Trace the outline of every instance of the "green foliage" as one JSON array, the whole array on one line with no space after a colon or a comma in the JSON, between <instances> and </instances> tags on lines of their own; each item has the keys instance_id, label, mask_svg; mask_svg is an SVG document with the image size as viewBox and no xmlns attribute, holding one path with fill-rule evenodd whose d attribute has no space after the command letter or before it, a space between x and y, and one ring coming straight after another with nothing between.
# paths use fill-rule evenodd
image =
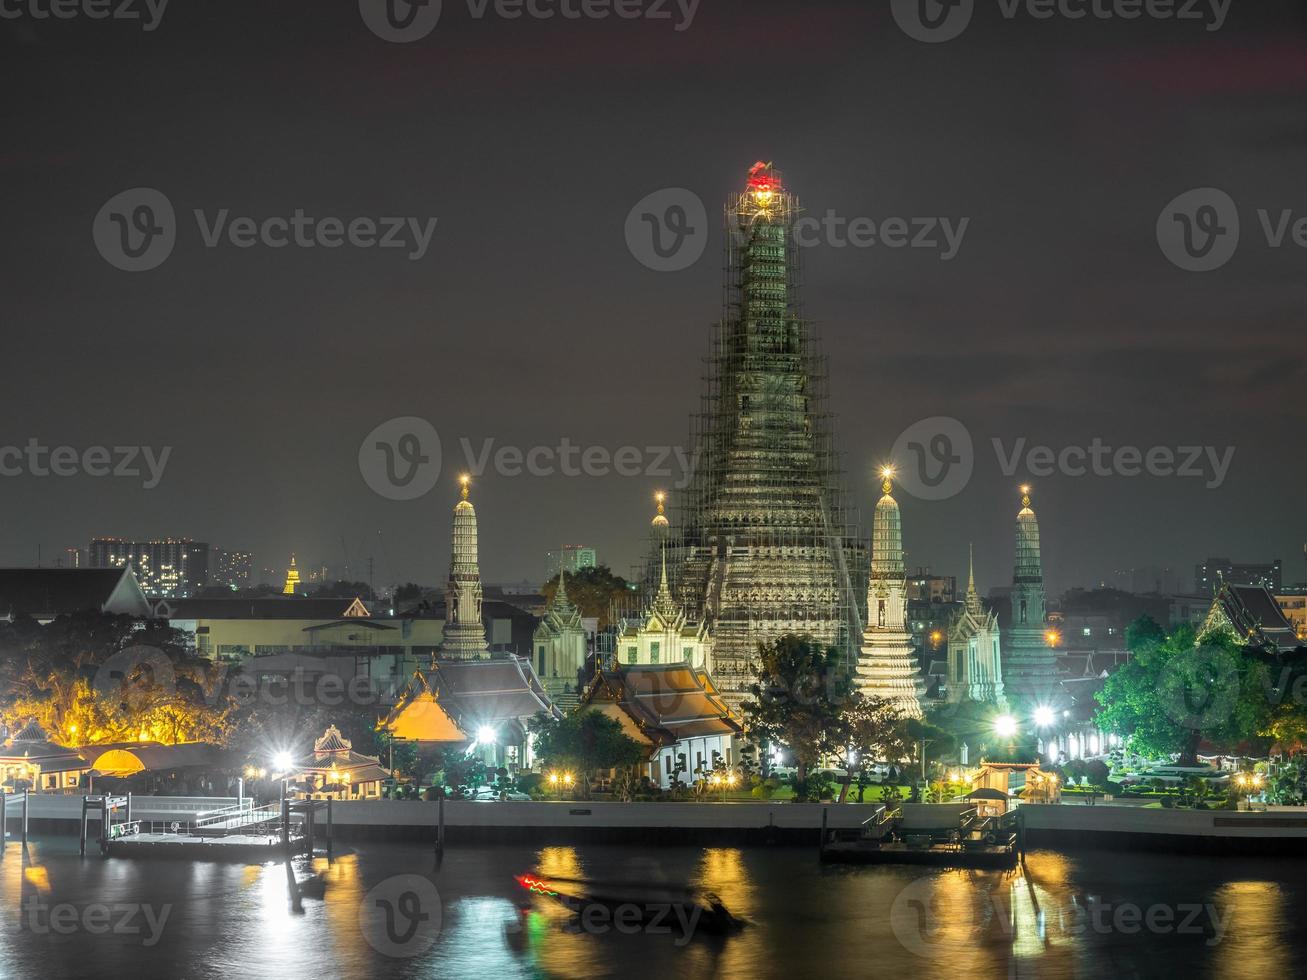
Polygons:
<instances>
[{"instance_id":1,"label":"green foliage","mask_svg":"<svg viewBox=\"0 0 1307 980\"><path fill-rule=\"evenodd\" d=\"M12 726L34 717L56 743L75 745L147 739L168 743L202 740L221 741L234 703L220 685L216 665L194 653L188 636L164 621L87 612L61 617L43 626L23 616L12 622L0 622L0 718Z\"/></svg>"},{"instance_id":2,"label":"green foliage","mask_svg":"<svg viewBox=\"0 0 1307 980\"><path fill-rule=\"evenodd\" d=\"M1108 677L1103 690L1095 696L1102 707L1095 719L1100 728L1129 737L1131 749L1156 758L1178 753L1183 764L1194 764L1200 740L1231 751L1265 731L1270 721L1270 703L1266 696L1266 666L1229 640L1215 635L1197 647L1193 628L1179 625L1168 635L1161 635L1155 623L1144 618L1127 629L1128 642L1133 642L1130 661Z\"/></svg>"},{"instance_id":3,"label":"green foliage","mask_svg":"<svg viewBox=\"0 0 1307 980\"><path fill-rule=\"evenodd\" d=\"M566 581L567 598L580 610L582 617L597 617L599 630L611 625L614 602L630 593L629 584L620 576L614 575L608 567L601 565L567 573ZM543 585L542 593L551 603L558 587L558 577L556 574Z\"/></svg>"},{"instance_id":4,"label":"green foliage","mask_svg":"<svg viewBox=\"0 0 1307 980\"><path fill-rule=\"evenodd\" d=\"M1269 802L1276 805L1287 805L1300 806L1307 802L1307 763L1301 755L1283 764L1269 782L1267 796Z\"/></svg>"},{"instance_id":5,"label":"green foliage","mask_svg":"<svg viewBox=\"0 0 1307 980\"><path fill-rule=\"evenodd\" d=\"M619 722L597 711L583 710L568 715L561 720L540 714L531 724L531 730L535 735L536 752L546 769L561 769L575 772L578 776L578 787L583 794L588 792L591 775L597 770L630 768L645 760L645 749L624 733Z\"/></svg>"},{"instance_id":6,"label":"green foliage","mask_svg":"<svg viewBox=\"0 0 1307 980\"><path fill-rule=\"evenodd\" d=\"M805 787L809 771L818 764L823 755L839 752L843 747L842 706L847 699L850 685L839 669L838 654L834 647L822 647L809 637L786 635L769 644L760 644L757 662L753 669L754 681L748 688L749 698L742 705L746 730L754 741L780 742L793 753L796 763L796 797L812 795Z\"/></svg>"}]
</instances>

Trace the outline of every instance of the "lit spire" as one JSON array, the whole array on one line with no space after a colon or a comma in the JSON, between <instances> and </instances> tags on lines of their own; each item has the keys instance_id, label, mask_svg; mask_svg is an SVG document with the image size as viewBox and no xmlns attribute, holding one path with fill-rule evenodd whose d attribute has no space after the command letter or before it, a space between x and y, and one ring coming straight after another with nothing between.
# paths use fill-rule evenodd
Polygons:
<instances>
[{"instance_id":1,"label":"lit spire","mask_svg":"<svg viewBox=\"0 0 1307 980\"><path fill-rule=\"evenodd\" d=\"M660 548L661 570L659 588L653 606L654 612L659 614L665 621L669 621L677 613L678 609L670 591L668 579L666 559L666 550L665 545Z\"/></svg>"},{"instance_id":2,"label":"lit spire","mask_svg":"<svg viewBox=\"0 0 1307 980\"><path fill-rule=\"evenodd\" d=\"M468 498L470 478L465 474L460 477L460 499L453 509L451 536L450 570L445 594L446 619L439 651L441 656L451 659L478 659L487 656L487 644L482 615L482 588L480 579L478 553L478 526L476 510Z\"/></svg>"},{"instance_id":3,"label":"lit spire","mask_svg":"<svg viewBox=\"0 0 1307 980\"><path fill-rule=\"evenodd\" d=\"M662 491L657 491L655 495L657 510L655 517L651 520L651 525L656 528L664 528L668 526L669 522L665 515L665 500L666 494Z\"/></svg>"},{"instance_id":4,"label":"lit spire","mask_svg":"<svg viewBox=\"0 0 1307 980\"><path fill-rule=\"evenodd\" d=\"M969 578L965 601L966 607L970 610L974 612L979 610L981 606L980 599L975 585L974 564L974 545L969 543Z\"/></svg>"},{"instance_id":5,"label":"lit spire","mask_svg":"<svg viewBox=\"0 0 1307 980\"><path fill-rule=\"evenodd\" d=\"M296 559L294 553L292 553L290 565L287 571L286 578L283 590L283 595L293 595L297 594L297 587L300 583L300 576L296 566Z\"/></svg>"},{"instance_id":6,"label":"lit spire","mask_svg":"<svg viewBox=\"0 0 1307 980\"><path fill-rule=\"evenodd\" d=\"M876 505L873 518L871 577L873 581L880 580L902 581L905 577L901 517L898 504L892 495L894 470L890 465L881 469L883 495Z\"/></svg>"}]
</instances>

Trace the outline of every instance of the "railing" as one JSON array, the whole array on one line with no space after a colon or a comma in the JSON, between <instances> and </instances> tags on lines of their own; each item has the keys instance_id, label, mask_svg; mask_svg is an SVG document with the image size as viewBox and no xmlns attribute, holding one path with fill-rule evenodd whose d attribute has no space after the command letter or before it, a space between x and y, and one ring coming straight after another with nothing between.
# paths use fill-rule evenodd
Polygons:
<instances>
[{"instance_id":1,"label":"railing","mask_svg":"<svg viewBox=\"0 0 1307 980\"><path fill-rule=\"evenodd\" d=\"M218 811L199 817L193 822L192 829L194 833L229 831L253 827L262 824L277 822L281 819L280 804L274 803L257 808L241 806Z\"/></svg>"},{"instance_id":2,"label":"railing","mask_svg":"<svg viewBox=\"0 0 1307 980\"><path fill-rule=\"evenodd\" d=\"M171 812L204 814L211 813L218 810L244 806L252 806L253 799L238 800L232 797L185 797L135 796L135 805L142 810L152 812Z\"/></svg>"},{"instance_id":3,"label":"railing","mask_svg":"<svg viewBox=\"0 0 1307 980\"><path fill-rule=\"evenodd\" d=\"M237 818L253 809L253 799L247 799L230 806L223 807L205 812L202 816L197 816L194 825L198 828L213 823L233 818Z\"/></svg>"}]
</instances>

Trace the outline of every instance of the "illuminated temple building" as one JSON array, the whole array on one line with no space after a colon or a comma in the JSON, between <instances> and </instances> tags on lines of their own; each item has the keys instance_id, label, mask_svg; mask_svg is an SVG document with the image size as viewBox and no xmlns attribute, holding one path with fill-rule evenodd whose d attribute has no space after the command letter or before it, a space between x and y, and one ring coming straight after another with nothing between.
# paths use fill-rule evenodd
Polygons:
<instances>
[{"instance_id":1,"label":"illuminated temple building","mask_svg":"<svg viewBox=\"0 0 1307 980\"><path fill-rule=\"evenodd\" d=\"M969 579L963 607L950 625L948 637L947 698L950 703L975 702L1006 705L1001 654L1001 635L997 615L983 605L975 584L974 553L969 557Z\"/></svg>"},{"instance_id":2,"label":"illuminated temple building","mask_svg":"<svg viewBox=\"0 0 1307 980\"><path fill-rule=\"evenodd\" d=\"M797 301L798 253L791 231L799 206L772 165L759 163L750 170L745 189L726 204L726 307L714 331L701 410L691 418L697 466L680 508L669 557L673 587L689 618L704 622L712 636L713 676L728 704L738 705L751 679L750 670L758 645L792 632L838 648L847 669L853 667L862 630L860 608L866 584L865 551L841 491L840 465L826 408L826 366Z\"/></svg>"},{"instance_id":3,"label":"illuminated temple building","mask_svg":"<svg viewBox=\"0 0 1307 980\"><path fill-rule=\"evenodd\" d=\"M580 683L579 673L585 662L587 654L587 637L580 612L567 596L565 572L560 568L558 586L533 636L533 647L535 651L535 670L552 699L563 708L571 708L578 702Z\"/></svg>"},{"instance_id":4,"label":"illuminated temple building","mask_svg":"<svg viewBox=\"0 0 1307 980\"><path fill-rule=\"evenodd\" d=\"M1022 507L1017 516L1015 534L1015 556L1010 621L1003 634L1003 681L1008 696L1019 706L1031 707L1048 706L1059 699L1059 672L1056 652L1049 644L1046 634L1046 608L1039 525L1031 504L1030 487L1022 486Z\"/></svg>"},{"instance_id":5,"label":"illuminated temple building","mask_svg":"<svg viewBox=\"0 0 1307 980\"><path fill-rule=\"evenodd\" d=\"M461 498L453 510L450 568L445 596L446 616L442 638L437 654L438 658L464 660L488 658L489 654L485 628L482 618L482 590L478 558L478 532L476 512L469 498L469 480L465 475L461 480Z\"/></svg>"},{"instance_id":6,"label":"illuminated temple building","mask_svg":"<svg viewBox=\"0 0 1307 980\"><path fill-rule=\"evenodd\" d=\"M892 701L904 717L920 718L925 687L907 623L906 576L902 538L901 512L892 494L891 469L883 470L883 495L876 506L873 527L867 621L854 681L857 688L867 695Z\"/></svg>"}]
</instances>

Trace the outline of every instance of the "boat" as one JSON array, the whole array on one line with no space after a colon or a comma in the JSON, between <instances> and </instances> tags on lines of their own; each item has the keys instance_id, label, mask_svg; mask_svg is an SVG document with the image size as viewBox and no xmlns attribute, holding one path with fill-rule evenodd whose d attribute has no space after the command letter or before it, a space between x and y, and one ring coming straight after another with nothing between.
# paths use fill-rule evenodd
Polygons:
<instances>
[{"instance_id":1,"label":"boat","mask_svg":"<svg viewBox=\"0 0 1307 980\"><path fill-rule=\"evenodd\" d=\"M591 882L574 879L547 879L528 874L514 876L518 885L532 894L553 899L581 919L583 925L595 921L614 921L651 932L683 930L689 934L725 935L739 931L749 923L732 914L714 893L696 888L628 882Z\"/></svg>"}]
</instances>

